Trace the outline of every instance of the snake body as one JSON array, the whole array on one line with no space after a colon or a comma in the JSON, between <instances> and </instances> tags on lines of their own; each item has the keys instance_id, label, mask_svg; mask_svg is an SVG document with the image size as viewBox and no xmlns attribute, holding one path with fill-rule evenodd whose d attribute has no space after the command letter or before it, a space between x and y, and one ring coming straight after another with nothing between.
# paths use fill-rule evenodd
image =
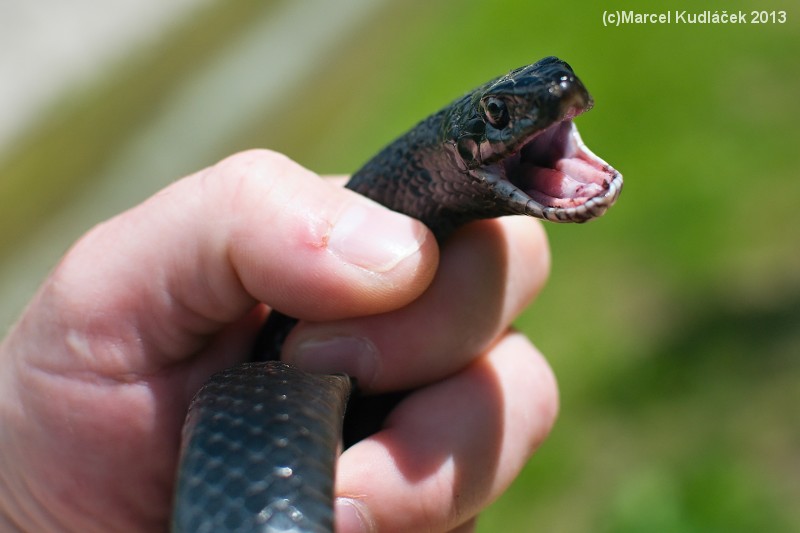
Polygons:
<instances>
[{"instance_id":1,"label":"snake body","mask_svg":"<svg viewBox=\"0 0 800 533\"><path fill-rule=\"evenodd\" d=\"M354 174L346 186L394 210L417 218L429 226L440 242L461 225L477 219L519 214L560 222L583 222L602 215L616 200L622 188L622 175L585 147L571 119L593 106L589 93L568 64L550 56L485 83L424 120L381 151ZM174 532L332 532L333 475L344 410L351 387L348 377L310 375L275 360L245 364L213 376L196 395L187 415L176 487L172 526ZM256 347L257 360L275 359L295 320L273 311Z\"/></svg>"}]
</instances>

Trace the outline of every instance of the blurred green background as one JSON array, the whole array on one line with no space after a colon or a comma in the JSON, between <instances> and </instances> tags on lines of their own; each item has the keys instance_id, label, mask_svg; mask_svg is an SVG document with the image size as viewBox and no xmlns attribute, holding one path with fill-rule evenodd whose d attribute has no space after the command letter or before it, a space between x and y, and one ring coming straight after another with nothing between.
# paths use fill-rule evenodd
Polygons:
<instances>
[{"instance_id":1,"label":"blurred green background","mask_svg":"<svg viewBox=\"0 0 800 533\"><path fill-rule=\"evenodd\" d=\"M236 150L258 146L279 150L320 173L347 173L418 120L488 78L552 53L569 61L595 97L596 109L577 120L586 143L625 174L626 184L619 203L605 218L584 226L547 226L555 259L550 284L518 323L552 361L562 392L561 415L553 433L509 492L482 516L479 531L637 532L800 531L800 225L795 219L800 193L800 5L795 1L494 1L352 1L344 2L206 2L191 9L157 39L134 49L99 75L70 86L7 146L0 161L0 290L4 329L66 246L92 224L143 199L173 179L211 163ZM602 26L602 11L611 10L787 10L786 24Z\"/></svg>"}]
</instances>

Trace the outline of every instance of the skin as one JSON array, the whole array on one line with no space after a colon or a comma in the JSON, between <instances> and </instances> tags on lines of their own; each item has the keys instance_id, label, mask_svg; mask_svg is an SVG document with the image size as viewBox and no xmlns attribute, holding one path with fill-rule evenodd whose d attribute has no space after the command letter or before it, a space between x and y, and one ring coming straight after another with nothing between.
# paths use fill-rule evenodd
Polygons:
<instances>
[{"instance_id":1,"label":"skin","mask_svg":"<svg viewBox=\"0 0 800 533\"><path fill-rule=\"evenodd\" d=\"M73 246L46 280L0 346L0 528L4 531L166 531L180 430L190 398L211 373L244 360L259 326L271 306L303 320L287 341L283 358L310 370L351 372L369 392L419 386L391 415L384 429L341 455L337 474L337 525L340 531L472 531L477 514L504 491L549 431L557 411L557 388L551 371L537 349L508 325L542 288L550 265L545 235L538 221L517 217L474 223L458 231L440 250L431 233L419 222L381 207L314 174L279 154L265 151L243 152L171 185L142 204L92 229Z\"/></svg>"}]
</instances>

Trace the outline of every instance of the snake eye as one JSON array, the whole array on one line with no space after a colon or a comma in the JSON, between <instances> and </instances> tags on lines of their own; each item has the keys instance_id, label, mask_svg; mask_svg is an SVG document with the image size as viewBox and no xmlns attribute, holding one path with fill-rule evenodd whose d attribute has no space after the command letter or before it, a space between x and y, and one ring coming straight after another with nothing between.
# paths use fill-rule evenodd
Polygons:
<instances>
[{"instance_id":1,"label":"snake eye","mask_svg":"<svg viewBox=\"0 0 800 533\"><path fill-rule=\"evenodd\" d=\"M505 128L509 122L509 115L506 103L502 99L495 97L489 97L483 101L483 106L486 117L489 123L494 127L498 129Z\"/></svg>"}]
</instances>

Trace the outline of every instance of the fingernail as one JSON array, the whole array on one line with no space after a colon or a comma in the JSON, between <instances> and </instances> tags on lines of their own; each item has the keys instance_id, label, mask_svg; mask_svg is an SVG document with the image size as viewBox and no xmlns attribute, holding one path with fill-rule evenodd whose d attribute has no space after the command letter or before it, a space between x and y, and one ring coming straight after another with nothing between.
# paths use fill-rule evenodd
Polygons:
<instances>
[{"instance_id":1,"label":"fingernail","mask_svg":"<svg viewBox=\"0 0 800 533\"><path fill-rule=\"evenodd\" d=\"M401 261L418 251L425 239L426 233L423 226L412 219L386 210L380 207L356 203L349 207L334 224L329 236L328 247L332 252L343 260L374 272L385 272L391 270Z\"/></svg>"},{"instance_id":2,"label":"fingernail","mask_svg":"<svg viewBox=\"0 0 800 533\"><path fill-rule=\"evenodd\" d=\"M335 531L347 533L368 533L373 530L365 515L365 510L361 504L354 500L346 498L337 498L335 505Z\"/></svg>"},{"instance_id":3,"label":"fingernail","mask_svg":"<svg viewBox=\"0 0 800 533\"><path fill-rule=\"evenodd\" d=\"M376 347L370 340L362 337L337 336L325 338L301 341L291 356L291 361L303 370L320 373L345 373L356 378L363 387L368 387L374 377L378 360Z\"/></svg>"}]
</instances>

